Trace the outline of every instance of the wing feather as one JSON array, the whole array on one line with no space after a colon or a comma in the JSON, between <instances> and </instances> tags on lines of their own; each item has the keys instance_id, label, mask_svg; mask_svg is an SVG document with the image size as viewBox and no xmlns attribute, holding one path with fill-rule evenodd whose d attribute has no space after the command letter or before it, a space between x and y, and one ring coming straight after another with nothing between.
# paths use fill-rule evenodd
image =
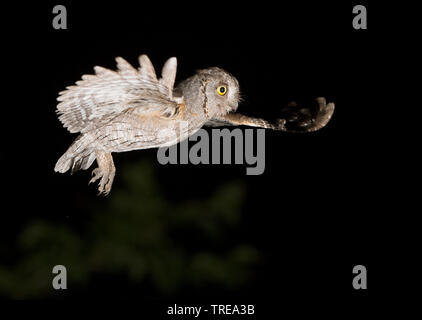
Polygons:
<instances>
[{"instance_id":1,"label":"wing feather","mask_svg":"<svg viewBox=\"0 0 422 320\"><path fill-rule=\"evenodd\" d=\"M140 68L136 69L121 57L116 58L117 66L117 72L98 66L94 67L95 75L83 75L82 80L78 81L73 86L69 86L63 91L59 93L57 109L59 119L70 132L85 132L104 124L128 109L136 109L136 113L146 115L162 115L169 118L176 113L180 99L173 99L172 95L177 65L176 58L169 59L163 68L162 78L157 80L154 68L149 58L145 55L139 56Z\"/></svg>"},{"instance_id":2,"label":"wing feather","mask_svg":"<svg viewBox=\"0 0 422 320\"><path fill-rule=\"evenodd\" d=\"M160 79L160 83L165 86L168 90L167 95L172 98L172 94L176 76L177 66L177 59L173 57L173 58L168 59L164 65L162 71L162 78Z\"/></svg>"},{"instance_id":3,"label":"wing feather","mask_svg":"<svg viewBox=\"0 0 422 320\"><path fill-rule=\"evenodd\" d=\"M150 60L147 55L141 55L139 58L139 62L140 66L139 70L141 77L148 79L152 81L157 81L155 70Z\"/></svg>"}]
</instances>

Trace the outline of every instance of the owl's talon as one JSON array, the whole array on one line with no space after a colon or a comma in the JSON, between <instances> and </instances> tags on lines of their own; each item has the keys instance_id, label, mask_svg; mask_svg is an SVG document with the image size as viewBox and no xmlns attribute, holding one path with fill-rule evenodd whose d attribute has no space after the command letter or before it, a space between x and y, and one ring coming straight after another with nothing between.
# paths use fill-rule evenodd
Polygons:
<instances>
[{"instance_id":1,"label":"owl's talon","mask_svg":"<svg viewBox=\"0 0 422 320\"><path fill-rule=\"evenodd\" d=\"M105 196L109 194L111 190L115 174L115 169L112 158L111 154L103 151L95 151L96 159L99 166L92 171L92 177L88 184L90 184L96 181L101 178L101 179L98 185L98 195L102 195Z\"/></svg>"},{"instance_id":2,"label":"owl's talon","mask_svg":"<svg viewBox=\"0 0 422 320\"><path fill-rule=\"evenodd\" d=\"M101 178L103 174L100 169L101 168L96 168L92 171L91 175L92 177L91 179L88 183L88 185L95 182L96 181Z\"/></svg>"},{"instance_id":3,"label":"owl's talon","mask_svg":"<svg viewBox=\"0 0 422 320\"><path fill-rule=\"evenodd\" d=\"M114 176L115 175L111 173L113 172L103 172L99 170L97 170L94 177L91 179L89 183L90 183L94 182L100 178L102 178L101 179L98 185L98 195L103 195L105 196L110 192Z\"/></svg>"},{"instance_id":4,"label":"owl's talon","mask_svg":"<svg viewBox=\"0 0 422 320\"><path fill-rule=\"evenodd\" d=\"M310 132L318 130L324 127L328 123L331 118L334 111L334 103L326 104L326 98L320 97L316 99L317 106L312 108L301 108L295 103L289 103L286 108L283 109L282 112L284 116L284 124L279 124L279 130L294 132Z\"/></svg>"},{"instance_id":5,"label":"owl's talon","mask_svg":"<svg viewBox=\"0 0 422 320\"><path fill-rule=\"evenodd\" d=\"M110 193L114 177L114 174L108 173L108 174L103 176L99 184L98 189L99 192L98 195L106 196Z\"/></svg>"},{"instance_id":6,"label":"owl's talon","mask_svg":"<svg viewBox=\"0 0 422 320\"><path fill-rule=\"evenodd\" d=\"M284 119L277 119L275 126L274 124L274 129L277 130L285 131L287 129L285 128L286 120Z\"/></svg>"}]
</instances>

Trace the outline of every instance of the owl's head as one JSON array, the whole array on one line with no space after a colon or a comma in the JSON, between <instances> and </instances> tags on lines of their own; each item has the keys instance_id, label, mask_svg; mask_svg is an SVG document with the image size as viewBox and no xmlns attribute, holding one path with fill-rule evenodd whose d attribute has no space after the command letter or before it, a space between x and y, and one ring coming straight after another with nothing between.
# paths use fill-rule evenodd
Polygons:
<instances>
[{"instance_id":1,"label":"owl's head","mask_svg":"<svg viewBox=\"0 0 422 320\"><path fill-rule=\"evenodd\" d=\"M210 68L198 71L197 74L201 80L202 84L202 89L205 94L208 111L211 117L223 115L237 110L238 105L240 98L239 84L236 78L226 71L217 67Z\"/></svg>"}]
</instances>

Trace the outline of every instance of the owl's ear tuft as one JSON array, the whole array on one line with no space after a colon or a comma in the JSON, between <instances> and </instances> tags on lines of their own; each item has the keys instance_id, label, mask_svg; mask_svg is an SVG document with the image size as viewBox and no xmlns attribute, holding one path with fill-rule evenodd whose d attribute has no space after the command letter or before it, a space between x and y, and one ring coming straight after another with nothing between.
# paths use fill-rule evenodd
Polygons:
<instances>
[{"instance_id":1,"label":"owl's ear tuft","mask_svg":"<svg viewBox=\"0 0 422 320\"><path fill-rule=\"evenodd\" d=\"M155 70L150 60L147 55L141 55L139 58L140 67L139 70L141 76L154 81L157 81Z\"/></svg>"},{"instance_id":2,"label":"owl's ear tuft","mask_svg":"<svg viewBox=\"0 0 422 320\"><path fill-rule=\"evenodd\" d=\"M163 67L160 82L162 84L168 89L168 95L171 99L175 81L177 69L177 58L173 57L167 60Z\"/></svg>"}]
</instances>

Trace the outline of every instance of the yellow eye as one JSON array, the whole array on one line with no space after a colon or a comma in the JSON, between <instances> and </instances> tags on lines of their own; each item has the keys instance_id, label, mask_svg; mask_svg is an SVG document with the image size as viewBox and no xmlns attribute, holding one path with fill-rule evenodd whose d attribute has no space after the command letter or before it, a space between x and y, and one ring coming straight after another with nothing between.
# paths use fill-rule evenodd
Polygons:
<instances>
[{"instance_id":1,"label":"yellow eye","mask_svg":"<svg viewBox=\"0 0 422 320\"><path fill-rule=\"evenodd\" d=\"M226 86L219 86L217 89L217 93L221 96L223 96L227 93L227 89Z\"/></svg>"}]
</instances>

